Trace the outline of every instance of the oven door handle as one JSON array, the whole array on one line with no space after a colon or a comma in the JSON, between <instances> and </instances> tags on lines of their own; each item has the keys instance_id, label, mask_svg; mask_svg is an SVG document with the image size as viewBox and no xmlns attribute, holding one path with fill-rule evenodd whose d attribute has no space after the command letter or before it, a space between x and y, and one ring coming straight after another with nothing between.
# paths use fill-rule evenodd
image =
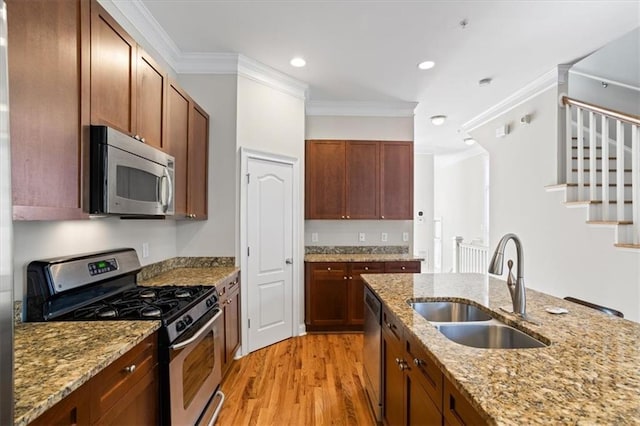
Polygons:
<instances>
[{"instance_id":1,"label":"oven door handle","mask_svg":"<svg viewBox=\"0 0 640 426\"><path fill-rule=\"evenodd\" d=\"M174 350L182 349L195 341L202 336L221 315L222 315L223 311L219 310L217 314L216 314L191 337L183 342L169 346L169 349Z\"/></svg>"}]
</instances>

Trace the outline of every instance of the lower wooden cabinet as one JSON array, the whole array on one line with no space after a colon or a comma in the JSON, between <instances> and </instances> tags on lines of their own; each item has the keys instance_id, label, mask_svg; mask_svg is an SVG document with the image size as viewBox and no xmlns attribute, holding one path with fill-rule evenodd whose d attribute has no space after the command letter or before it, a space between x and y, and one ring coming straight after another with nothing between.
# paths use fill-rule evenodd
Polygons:
<instances>
[{"instance_id":1,"label":"lower wooden cabinet","mask_svg":"<svg viewBox=\"0 0 640 426\"><path fill-rule=\"evenodd\" d=\"M425 349L412 333L408 332L396 317L387 308L383 306L381 331L382 353L381 367L383 378L383 387L382 391L383 401L383 423L390 426L401 425L455 426L472 425L482 425L487 424L465 397L461 395L427 354Z\"/></svg>"},{"instance_id":2,"label":"lower wooden cabinet","mask_svg":"<svg viewBox=\"0 0 640 426\"><path fill-rule=\"evenodd\" d=\"M306 327L307 331L359 331L363 329L364 319L364 282L360 275L365 274L388 273L420 273L420 261L401 261L393 262L305 262L305 293Z\"/></svg>"},{"instance_id":3,"label":"lower wooden cabinet","mask_svg":"<svg viewBox=\"0 0 640 426\"><path fill-rule=\"evenodd\" d=\"M240 274L239 272L218 287L220 295L220 304L223 311L224 322L224 340L222 372L223 376L227 373L233 361L235 355L241 343L240 304Z\"/></svg>"},{"instance_id":4,"label":"lower wooden cabinet","mask_svg":"<svg viewBox=\"0 0 640 426\"><path fill-rule=\"evenodd\" d=\"M136 425L159 424L159 390L157 333L154 333L122 356L60 402L33 421L30 425Z\"/></svg>"}]
</instances>

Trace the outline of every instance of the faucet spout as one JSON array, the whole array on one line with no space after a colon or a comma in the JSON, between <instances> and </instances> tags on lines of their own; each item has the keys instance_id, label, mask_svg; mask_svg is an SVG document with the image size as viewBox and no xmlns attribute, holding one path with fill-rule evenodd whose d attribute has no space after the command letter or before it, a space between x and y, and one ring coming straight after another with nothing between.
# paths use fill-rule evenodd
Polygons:
<instances>
[{"instance_id":1,"label":"faucet spout","mask_svg":"<svg viewBox=\"0 0 640 426\"><path fill-rule=\"evenodd\" d=\"M509 275L507 283L512 300L513 308L514 313L526 318L526 296L524 278L524 258L522 244L519 238L514 233L509 233L502 237L497 246L490 263L488 271L491 274L502 275L504 258L504 251L507 244L512 239L516 247L517 263L517 268L515 285L512 284L511 273L512 263L508 264L509 268Z\"/></svg>"}]
</instances>

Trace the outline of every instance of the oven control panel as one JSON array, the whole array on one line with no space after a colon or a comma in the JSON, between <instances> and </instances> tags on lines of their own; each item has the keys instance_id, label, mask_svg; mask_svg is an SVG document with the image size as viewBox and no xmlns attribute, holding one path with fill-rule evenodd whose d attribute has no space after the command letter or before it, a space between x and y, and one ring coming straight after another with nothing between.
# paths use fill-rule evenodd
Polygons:
<instances>
[{"instance_id":1,"label":"oven control panel","mask_svg":"<svg viewBox=\"0 0 640 426\"><path fill-rule=\"evenodd\" d=\"M88 263L88 267L90 275L93 276L115 271L119 268L116 260L117 259L113 258L111 259L107 259L94 262Z\"/></svg>"}]
</instances>

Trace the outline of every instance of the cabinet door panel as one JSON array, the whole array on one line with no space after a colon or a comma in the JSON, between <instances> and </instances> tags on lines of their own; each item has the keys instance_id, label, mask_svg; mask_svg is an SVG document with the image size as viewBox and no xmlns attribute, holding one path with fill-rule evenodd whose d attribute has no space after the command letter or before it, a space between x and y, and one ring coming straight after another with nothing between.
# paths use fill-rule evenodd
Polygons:
<instances>
[{"instance_id":1,"label":"cabinet door panel","mask_svg":"<svg viewBox=\"0 0 640 426\"><path fill-rule=\"evenodd\" d=\"M380 216L384 219L401 219L410 220L413 216L413 143L409 142L381 142L380 149L381 163L381 170L380 174L381 184L381 207Z\"/></svg>"},{"instance_id":2,"label":"cabinet door panel","mask_svg":"<svg viewBox=\"0 0 640 426\"><path fill-rule=\"evenodd\" d=\"M351 219L379 219L379 195L380 191L379 180L379 142L350 142L346 142L346 218Z\"/></svg>"},{"instance_id":3,"label":"cabinet door panel","mask_svg":"<svg viewBox=\"0 0 640 426\"><path fill-rule=\"evenodd\" d=\"M10 98L10 119L12 170L12 197L15 220L29 220L78 219L82 217L82 168L84 129L89 123L88 89L83 87L89 82L89 53L88 36L90 15L88 5L82 1L54 0L39 0L27 1L9 0L7 4L8 40L8 70Z\"/></svg>"},{"instance_id":4,"label":"cabinet door panel","mask_svg":"<svg viewBox=\"0 0 640 426\"><path fill-rule=\"evenodd\" d=\"M382 338L383 379L383 418L384 424L392 426L400 425L404 425L404 374L400 367L398 360L401 360L401 349L394 337L385 331Z\"/></svg>"},{"instance_id":5,"label":"cabinet door panel","mask_svg":"<svg viewBox=\"0 0 640 426\"><path fill-rule=\"evenodd\" d=\"M343 263L325 263L323 264L310 264L309 296L308 300L309 312L308 322L313 325L346 325L348 304L347 297L347 265Z\"/></svg>"},{"instance_id":6,"label":"cabinet door panel","mask_svg":"<svg viewBox=\"0 0 640 426\"><path fill-rule=\"evenodd\" d=\"M422 382L411 372L405 376L406 378L406 389L407 419L406 424L418 426L438 426L442 425L442 415L435 404L431 399L423 386Z\"/></svg>"},{"instance_id":7,"label":"cabinet door panel","mask_svg":"<svg viewBox=\"0 0 640 426\"><path fill-rule=\"evenodd\" d=\"M188 190L187 181L188 177L187 166L188 159L187 152L189 133L189 120L190 110L189 99L185 92L174 83L170 82L168 89L167 106L168 106L167 123L167 128L166 151L175 158L175 171L174 180L175 192L174 196L175 210L175 215L179 217L187 214L187 194Z\"/></svg>"},{"instance_id":8,"label":"cabinet door panel","mask_svg":"<svg viewBox=\"0 0 640 426\"><path fill-rule=\"evenodd\" d=\"M188 212L193 219L207 219L207 186L208 172L207 168L208 162L209 122L209 117L207 113L192 102L191 115L191 131L189 135L188 152Z\"/></svg>"},{"instance_id":9,"label":"cabinet door panel","mask_svg":"<svg viewBox=\"0 0 640 426\"><path fill-rule=\"evenodd\" d=\"M81 426L90 424L90 411L89 404L90 390L86 384L76 390L48 410L29 424L29 426Z\"/></svg>"},{"instance_id":10,"label":"cabinet door panel","mask_svg":"<svg viewBox=\"0 0 640 426\"><path fill-rule=\"evenodd\" d=\"M462 395L451 383L448 379L444 378L443 411L444 418L446 423L452 426L477 425L483 425L487 423L480 415Z\"/></svg>"},{"instance_id":11,"label":"cabinet door panel","mask_svg":"<svg viewBox=\"0 0 640 426\"><path fill-rule=\"evenodd\" d=\"M306 187L306 219L338 219L345 218L345 145L344 141L306 141L306 161L305 165L306 173L305 183Z\"/></svg>"},{"instance_id":12,"label":"cabinet door panel","mask_svg":"<svg viewBox=\"0 0 640 426\"><path fill-rule=\"evenodd\" d=\"M132 134L136 133L136 85L135 78L136 74L137 44L96 1L92 0L91 8L91 124L102 124L110 126L126 133Z\"/></svg>"},{"instance_id":13,"label":"cabinet door panel","mask_svg":"<svg viewBox=\"0 0 640 426\"><path fill-rule=\"evenodd\" d=\"M384 273L384 263L373 263L352 263L350 266L348 293L349 304L348 311L348 324L360 325L364 324L364 282L360 274Z\"/></svg>"},{"instance_id":14,"label":"cabinet door panel","mask_svg":"<svg viewBox=\"0 0 640 426\"><path fill-rule=\"evenodd\" d=\"M159 149L164 149L164 120L167 79L166 75L152 58L138 47L137 74L137 134L146 141L144 142Z\"/></svg>"}]
</instances>

